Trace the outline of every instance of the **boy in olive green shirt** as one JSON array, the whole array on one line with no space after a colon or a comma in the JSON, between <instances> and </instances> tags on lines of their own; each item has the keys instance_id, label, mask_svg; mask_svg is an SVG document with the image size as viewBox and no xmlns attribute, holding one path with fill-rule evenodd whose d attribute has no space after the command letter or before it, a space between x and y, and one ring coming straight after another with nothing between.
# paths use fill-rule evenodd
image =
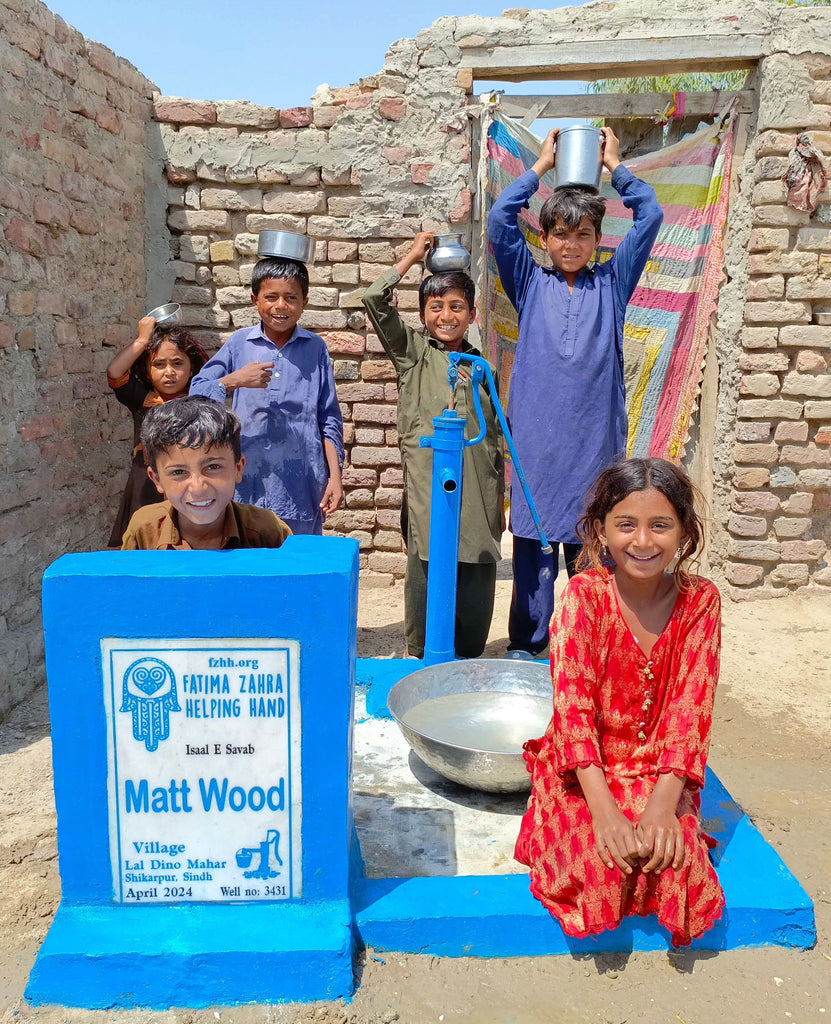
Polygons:
<instances>
[{"instance_id":1,"label":"boy in olive green shirt","mask_svg":"<svg viewBox=\"0 0 831 1024\"><path fill-rule=\"evenodd\" d=\"M448 352L459 351L481 355L466 339L466 331L475 318L475 288L469 275L456 272L432 275L423 280L419 291L420 318L425 330L418 332L406 325L393 305L393 289L410 268L420 262L434 240L431 232L418 233L408 254L367 289L362 301L384 347L396 368L399 390L397 423L405 486L402 508L402 532L406 540L408 557L405 581L405 618L407 654L423 657L426 614L427 566L429 546L432 451L419 447L419 437L433 434L432 417L441 415L449 402ZM478 657L484 649L492 617L496 574L503 524L504 480L501 431L491 401L482 402L487 431L482 442L464 450L461 520L457 590L455 646L459 657ZM478 432L478 420L473 406L469 365L462 364L455 392L455 410L466 419L465 437L474 438Z\"/></svg>"}]
</instances>

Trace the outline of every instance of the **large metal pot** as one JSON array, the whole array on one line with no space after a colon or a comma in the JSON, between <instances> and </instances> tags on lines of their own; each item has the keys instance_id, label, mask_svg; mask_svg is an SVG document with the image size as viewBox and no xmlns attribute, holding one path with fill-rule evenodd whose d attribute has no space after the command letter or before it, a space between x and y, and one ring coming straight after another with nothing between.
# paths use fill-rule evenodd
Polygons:
<instances>
[{"instance_id":1,"label":"large metal pot","mask_svg":"<svg viewBox=\"0 0 831 1024\"><path fill-rule=\"evenodd\" d=\"M552 690L549 666L544 663L488 659L472 659L424 667L399 680L390 690L387 701L388 707L409 745L428 766L448 779L474 789L492 792L521 792L530 789L530 779L522 755L523 742L544 734L552 713Z\"/></svg>"},{"instance_id":2,"label":"large metal pot","mask_svg":"<svg viewBox=\"0 0 831 1024\"><path fill-rule=\"evenodd\" d=\"M433 245L427 253L425 262L431 273L440 273L458 271L466 272L470 266L471 256L461 243L462 233L435 234Z\"/></svg>"},{"instance_id":3,"label":"large metal pot","mask_svg":"<svg viewBox=\"0 0 831 1024\"><path fill-rule=\"evenodd\" d=\"M263 257L277 257L290 259L305 263L313 263L315 252L315 240L309 236L287 231L273 230L264 230L259 233L258 248L258 256Z\"/></svg>"},{"instance_id":4,"label":"large metal pot","mask_svg":"<svg viewBox=\"0 0 831 1024\"><path fill-rule=\"evenodd\" d=\"M600 130L589 125L575 125L560 130L556 140L555 165L556 187L577 186L599 192L602 169L602 155L601 144L603 137Z\"/></svg>"}]
</instances>

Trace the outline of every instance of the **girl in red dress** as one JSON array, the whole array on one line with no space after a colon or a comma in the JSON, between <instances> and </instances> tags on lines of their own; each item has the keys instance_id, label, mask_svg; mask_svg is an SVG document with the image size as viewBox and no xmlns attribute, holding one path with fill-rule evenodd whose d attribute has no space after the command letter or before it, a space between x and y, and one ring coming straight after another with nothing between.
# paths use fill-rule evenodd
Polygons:
<instances>
[{"instance_id":1,"label":"girl in red dress","mask_svg":"<svg viewBox=\"0 0 831 1024\"><path fill-rule=\"evenodd\" d=\"M702 548L702 524L694 508L695 489L681 470L667 461L649 458L623 460L603 472L594 485L578 530L584 546L577 566L587 569L570 580L551 630L554 713L544 737L525 744L525 758L532 776L532 793L516 846L516 859L530 866L531 891L557 918L567 935L581 938L618 925L624 916L655 914L671 934L673 946L687 945L711 926L721 913L725 900L707 851L715 842L700 829L700 805L720 651L720 597L714 584L688 572L687 566Z\"/></svg>"}]
</instances>

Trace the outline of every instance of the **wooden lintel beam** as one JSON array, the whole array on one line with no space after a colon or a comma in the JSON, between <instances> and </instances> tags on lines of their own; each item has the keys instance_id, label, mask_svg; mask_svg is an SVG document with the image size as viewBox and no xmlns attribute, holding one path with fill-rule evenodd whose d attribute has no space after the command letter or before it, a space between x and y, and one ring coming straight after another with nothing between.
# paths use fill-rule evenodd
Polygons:
<instances>
[{"instance_id":1,"label":"wooden lintel beam","mask_svg":"<svg viewBox=\"0 0 831 1024\"><path fill-rule=\"evenodd\" d=\"M675 37L644 39L599 39L590 43L564 41L557 44L466 48L462 50L461 67L471 69L476 77L483 79L518 81L576 79L594 80L615 77L661 75L690 72L734 70L753 66L767 51L766 42L761 36L736 34L727 36Z\"/></svg>"},{"instance_id":2,"label":"wooden lintel beam","mask_svg":"<svg viewBox=\"0 0 831 1024\"><path fill-rule=\"evenodd\" d=\"M509 117L524 117L531 111L538 109L536 117L543 118L583 117L587 118L616 117L648 118L667 109L673 100L672 93L617 94L609 93L582 93L578 94L538 95L501 95L499 109ZM734 99L738 99L738 112L745 113L752 111L754 94L748 91L724 91L717 94L710 91L698 93L685 93L685 114L692 116L706 116L712 113L715 104L718 112Z\"/></svg>"}]
</instances>

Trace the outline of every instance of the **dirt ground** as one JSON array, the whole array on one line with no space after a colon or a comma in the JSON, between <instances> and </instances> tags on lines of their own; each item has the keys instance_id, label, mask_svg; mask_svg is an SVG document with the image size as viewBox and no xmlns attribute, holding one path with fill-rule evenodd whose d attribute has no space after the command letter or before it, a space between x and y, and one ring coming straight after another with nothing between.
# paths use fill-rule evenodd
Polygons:
<instances>
[{"instance_id":1,"label":"dirt ground","mask_svg":"<svg viewBox=\"0 0 831 1024\"><path fill-rule=\"evenodd\" d=\"M714 1022L831 1023L831 700L831 673L828 656L831 633L831 595L814 594L764 602L725 605L722 677L718 695L710 763L728 789L783 858L816 903L817 947L807 952L772 948L714 953L636 953L578 958L567 956L504 960L452 959L369 952L357 966L359 986L351 1002L210 1008L206 1010L100 1011L28 1006L21 998L28 974L59 900L59 888L46 692L35 693L0 728L0 1021L39 1024L206 1024L220 1021L235 1024L366 1024L448 1022L513 1024L565 1022L707 1024ZM359 656L400 655L403 650L402 591L397 587L362 591L359 615ZM510 581L500 580L488 656L503 654Z\"/></svg>"}]
</instances>

